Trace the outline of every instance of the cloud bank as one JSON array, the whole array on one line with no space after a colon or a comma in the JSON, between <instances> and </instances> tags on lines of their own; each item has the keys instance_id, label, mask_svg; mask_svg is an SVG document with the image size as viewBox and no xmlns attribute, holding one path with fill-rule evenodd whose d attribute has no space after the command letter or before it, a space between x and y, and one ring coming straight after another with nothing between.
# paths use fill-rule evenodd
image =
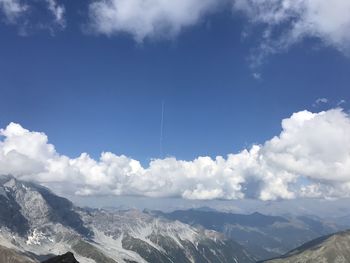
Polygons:
<instances>
[{"instance_id":1,"label":"cloud bank","mask_svg":"<svg viewBox=\"0 0 350 263\"><path fill-rule=\"evenodd\" d=\"M324 112L314 113L303 111L295 113L289 118L283 120L281 133L263 144L253 146L238 153L229 154L226 158L219 156L214 159L207 157L199 157L191 161L178 160L172 157L152 160L147 167L143 167L140 162L128 157L107 152L102 153L99 160L95 160L85 153L76 158L70 158L57 152L54 146L48 143L48 137L43 133L26 130L18 124L12 123L0 131L2 140L0 140L0 174L11 174L19 178L38 182L47 186L62 194L91 195L131 195L153 197L181 197L187 199L233 199L254 198L264 200L289 199L301 197L326 198L350 197L350 116L340 109L333 109Z\"/></svg>"}]
</instances>

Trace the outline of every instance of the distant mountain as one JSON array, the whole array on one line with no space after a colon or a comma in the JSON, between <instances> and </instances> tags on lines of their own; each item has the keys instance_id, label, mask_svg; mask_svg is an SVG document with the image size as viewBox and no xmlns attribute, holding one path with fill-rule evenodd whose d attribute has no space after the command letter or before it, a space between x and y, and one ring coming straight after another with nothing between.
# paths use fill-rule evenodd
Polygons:
<instances>
[{"instance_id":1,"label":"distant mountain","mask_svg":"<svg viewBox=\"0 0 350 263\"><path fill-rule=\"evenodd\" d=\"M267 263L313 263L319 262L326 263L350 263L350 231L344 231L335 234L319 238L305 244L279 258L273 259L274 260L264 261Z\"/></svg>"},{"instance_id":2,"label":"distant mountain","mask_svg":"<svg viewBox=\"0 0 350 263\"><path fill-rule=\"evenodd\" d=\"M227 238L222 234L212 230L197 228L181 222L158 217L135 210L123 211L113 211L77 208L67 199L57 196L46 188L35 184L17 180L10 176L0 176L0 245L15 249L21 254L30 256L38 261L42 261L55 255L61 255L71 250L80 263L133 263L137 262L182 263L227 263L231 262L244 263L252 263L256 260L239 244Z\"/></svg>"},{"instance_id":3,"label":"distant mountain","mask_svg":"<svg viewBox=\"0 0 350 263\"><path fill-rule=\"evenodd\" d=\"M346 215L344 216L339 217L330 219L333 220L334 220L339 224L346 226L348 228L350 228L350 215Z\"/></svg>"},{"instance_id":4,"label":"distant mountain","mask_svg":"<svg viewBox=\"0 0 350 263\"><path fill-rule=\"evenodd\" d=\"M209 210L198 209L192 209L188 210L180 210L169 213L165 213L158 211L147 211L152 215L172 220L176 220L194 226L201 226L204 228L214 230L222 233L229 238L236 241L242 245L253 255L260 260L282 255L294 248L299 246L304 243L318 237L339 231L341 228L333 224L327 224L322 222L316 218L306 217L307 216L291 217L269 216L259 213L255 213L247 215L221 212Z\"/></svg>"}]
</instances>

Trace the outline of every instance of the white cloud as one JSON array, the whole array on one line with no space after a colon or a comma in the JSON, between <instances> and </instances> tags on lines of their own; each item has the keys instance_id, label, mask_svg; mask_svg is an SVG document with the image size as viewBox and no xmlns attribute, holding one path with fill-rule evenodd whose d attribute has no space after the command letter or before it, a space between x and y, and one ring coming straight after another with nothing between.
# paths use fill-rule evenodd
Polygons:
<instances>
[{"instance_id":1,"label":"white cloud","mask_svg":"<svg viewBox=\"0 0 350 263\"><path fill-rule=\"evenodd\" d=\"M282 133L278 136L265 143L262 151L262 155L271 168L277 169L276 175L280 178L284 178L284 176L279 176L279 172L288 173L295 179L307 181L304 188L312 188L314 192L318 190L319 195L327 196L344 195L348 196L350 192L347 185L350 181L350 121L349 116L338 109L315 114L305 111L293 114L291 118L283 120L282 125L283 129ZM302 195L308 195L305 191ZM339 188L342 184L344 187ZM298 187L297 183L294 187Z\"/></svg>"},{"instance_id":2,"label":"white cloud","mask_svg":"<svg viewBox=\"0 0 350 263\"><path fill-rule=\"evenodd\" d=\"M207 157L199 157L191 161L182 161L175 158L153 159L146 168L140 162L128 157L107 152L102 153L99 160L95 160L85 153L74 159L58 154L53 145L49 144L46 134L26 130L18 124L12 123L0 131L2 138L0 142L0 174L12 174L17 177L42 183L64 194L91 195L136 195L154 197L182 197L188 199L227 199L258 198L263 200L286 199L301 197L316 197L320 198L337 197L350 197L350 116L339 108L323 112L317 113L301 111L282 121L282 133L261 145L255 145L249 149L233 154L229 154L226 158L219 156L214 159Z\"/></svg>"},{"instance_id":3,"label":"white cloud","mask_svg":"<svg viewBox=\"0 0 350 263\"><path fill-rule=\"evenodd\" d=\"M42 21L42 24L46 24L45 29L50 23L50 29L52 26L51 24L62 27L65 27L65 20L64 13L65 15L65 10L64 6L60 4L55 0L48 0L40 1L35 3L30 1L22 0L0 0L0 11L2 11L5 17L5 22L14 24L18 24L23 29L26 25L26 24L30 23L30 19L33 11L37 9L37 5L44 4L46 10L50 13L53 18L53 23L50 21Z\"/></svg>"},{"instance_id":4,"label":"white cloud","mask_svg":"<svg viewBox=\"0 0 350 263\"><path fill-rule=\"evenodd\" d=\"M196 24L207 14L212 12L226 0L179 0L175 1L171 0L97 0L89 5L91 23L92 29L96 32L108 35L118 34L122 32L131 34L137 42L141 42L147 37L163 37L167 38L175 36L184 28Z\"/></svg>"},{"instance_id":5,"label":"white cloud","mask_svg":"<svg viewBox=\"0 0 350 263\"><path fill-rule=\"evenodd\" d=\"M309 37L320 39L324 45L333 47L349 55L350 47L350 36L349 32L350 24L350 1L346 0L334 0L330 1L326 0L234 0L234 9L241 11L246 14L253 23L265 25L264 39L259 50L261 56L257 58L257 63L266 55L281 51L302 40Z\"/></svg>"}]
</instances>

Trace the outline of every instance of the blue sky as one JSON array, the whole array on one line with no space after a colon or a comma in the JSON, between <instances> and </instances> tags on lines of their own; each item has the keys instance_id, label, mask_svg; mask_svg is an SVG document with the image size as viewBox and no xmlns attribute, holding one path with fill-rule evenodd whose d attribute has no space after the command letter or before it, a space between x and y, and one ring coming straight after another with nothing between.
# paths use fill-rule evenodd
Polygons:
<instances>
[{"instance_id":1,"label":"blue sky","mask_svg":"<svg viewBox=\"0 0 350 263\"><path fill-rule=\"evenodd\" d=\"M60 152L75 157L85 150L97 158L101 151L109 151L134 157L144 162L159 156L161 101L165 102L163 153L183 159L192 159L200 155L216 156L238 151L253 143L262 143L280 131L280 120L299 110L308 109L315 111L321 110L311 106L317 98L328 98L330 102L325 108L333 106L342 99L349 100L350 60L332 47L324 47L316 40L304 41L279 54L269 56L260 67L252 69L248 60L260 39L259 33L242 40L242 34L247 24L247 18L238 15L233 17L229 11L220 12L181 32L177 37L169 40L147 40L140 44L136 43L130 35L122 34L111 36L84 34L81 28L83 19L77 15L77 4L67 3L68 25L65 30L57 30L53 35L44 30L32 30L25 36L19 35L17 26L1 23L0 76L1 95L0 100L0 126L4 127L13 120L32 130L43 131ZM256 79L251 75L255 72L261 73L261 79Z\"/></svg>"},{"instance_id":2,"label":"blue sky","mask_svg":"<svg viewBox=\"0 0 350 263\"><path fill-rule=\"evenodd\" d=\"M0 171L48 184L59 192L62 186L57 182L86 178L67 194L88 195L139 195L149 197L180 197L188 199L237 199L247 197L268 200L310 197L349 196L350 178L348 173L350 125L348 111L350 72L350 39L346 25L350 25L350 4L345 0L337 0L331 5L325 0L292 2L271 0L258 1L252 0L163 1L153 0L64 1L46 0L40 3L21 0L0 0L0 9L2 13L0 53L0 125L3 142L0 146ZM161 116L162 102L164 109L162 156L160 150ZM162 191L166 185L170 188L168 194ZM56 146L53 151L48 143ZM107 152L99 160L101 152ZM2 169L2 163L10 165Z\"/></svg>"}]
</instances>

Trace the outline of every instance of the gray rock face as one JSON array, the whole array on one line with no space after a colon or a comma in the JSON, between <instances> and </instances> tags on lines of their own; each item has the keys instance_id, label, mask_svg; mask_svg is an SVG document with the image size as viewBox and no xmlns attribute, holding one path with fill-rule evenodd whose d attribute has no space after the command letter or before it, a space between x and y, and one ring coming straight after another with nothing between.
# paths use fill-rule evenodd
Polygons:
<instances>
[{"instance_id":1,"label":"gray rock face","mask_svg":"<svg viewBox=\"0 0 350 263\"><path fill-rule=\"evenodd\" d=\"M350 263L350 231L344 231L336 234L320 238L307 243L296 249L288 253L282 257L267 261L264 262L269 263L318 263L316 262L325 263Z\"/></svg>"},{"instance_id":2,"label":"gray rock face","mask_svg":"<svg viewBox=\"0 0 350 263\"><path fill-rule=\"evenodd\" d=\"M10 176L0 177L0 213L0 236L0 244L14 248L23 253L31 253L39 260L39 256L64 254L68 251L74 252L76 259L82 263L115 263L132 262L197 263L227 263L231 262L242 263L252 263L256 260L246 252L241 245L227 239L223 235L216 232L198 228L176 221L165 219L160 219L151 215L134 210L128 211L111 211L76 208L69 200L57 196L47 189L36 184L19 181Z\"/></svg>"},{"instance_id":3,"label":"gray rock face","mask_svg":"<svg viewBox=\"0 0 350 263\"><path fill-rule=\"evenodd\" d=\"M0 185L6 195L0 195L0 213L1 211L0 222L1 226L5 226L17 233L23 236L27 235L33 228L42 228L47 225L60 224L73 229L80 234L86 235L90 234L89 230L85 227L78 213L76 213L71 202L64 198L59 197L55 195L46 188L30 183L19 181L10 176L3 176L0 181Z\"/></svg>"}]
</instances>

